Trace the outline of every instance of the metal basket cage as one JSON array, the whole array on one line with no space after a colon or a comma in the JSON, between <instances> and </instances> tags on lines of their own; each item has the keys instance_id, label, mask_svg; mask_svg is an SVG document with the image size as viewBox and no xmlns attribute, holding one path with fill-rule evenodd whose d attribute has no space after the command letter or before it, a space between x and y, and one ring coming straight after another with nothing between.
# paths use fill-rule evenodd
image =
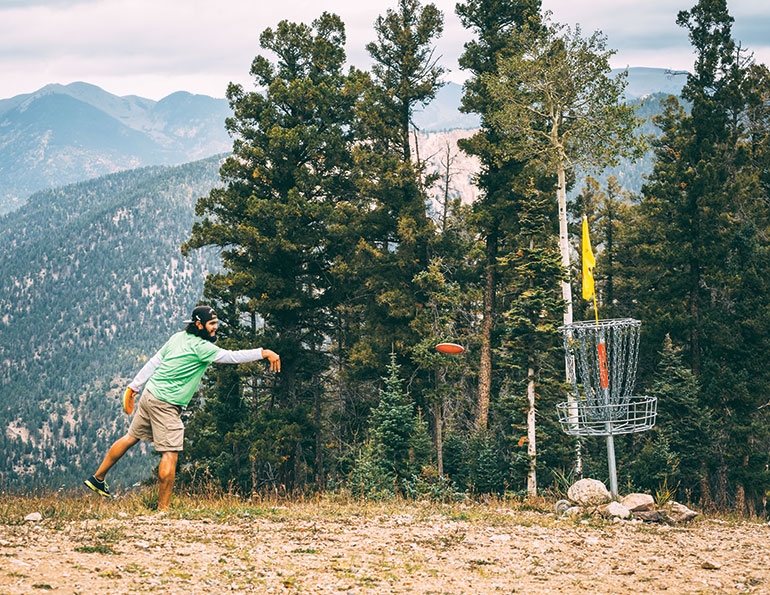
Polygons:
<instances>
[{"instance_id":1,"label":"metal basket cage","mask_svg":"<svg viewBox=\"0 0 770 595\"><path fill-rule=\"evenodd\" d=\"M571 382L575 401L585 405L585 417L591 421L621 420L627 417L623 407L631 398L637 370L640 321L626 318L572 323L562 327L566 356L574 360L576 374L572 374Z\"/></svg>"},{"instance_id":2,"label":"metal basket cage","mask_svg":"<svg viewBox=\"0 0 770 595\"><path fill-rule=\"evenodd\" d=\"M557 405L558 418L564 432L573 436L606 436L607 454L610 477L610 490L614 498L618 495L613 436L644 431L654 427L657 411L657 397L632 397L632 391L635 383L638 358L639 334L641 322L633 319L610 319L572 323L562 326L568 374L573 393L568 401Z\"/></svg>"},{"instance_id":3,"label":"metal basket cage","mask_svg":"<svg viewBox=\"0 0 770 595\"><path fill-rule=\"evenodd\" d=\"M657 410L657 397L635 396L627 399L622 404L600 405L588 405L584 402L564 402L557 404L558 421L566 434L574 436L606 436L641 432L650 429L655 425Z\"/></svg>"}]
</instances>

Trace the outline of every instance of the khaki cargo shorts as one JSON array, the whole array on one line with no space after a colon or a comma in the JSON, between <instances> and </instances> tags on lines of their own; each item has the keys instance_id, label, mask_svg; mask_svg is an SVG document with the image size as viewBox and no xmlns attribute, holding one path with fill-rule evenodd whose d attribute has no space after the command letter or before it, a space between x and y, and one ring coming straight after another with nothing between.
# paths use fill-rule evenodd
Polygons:
<instances>
[{"instance_id":1,"label":"khaki cargo shorts","mask_svg":"<svg viewBox=\"0 0 770 595\"><path fill-rule=\"evenodd\" d=\"M165 402L158 399L145 390L139 401L135 415L129 428L128 434L140 440L145 440L153 443L157 452L178 451L183 451L184 425L181 419L182 407Z\"/></svg>"}]
</instances>

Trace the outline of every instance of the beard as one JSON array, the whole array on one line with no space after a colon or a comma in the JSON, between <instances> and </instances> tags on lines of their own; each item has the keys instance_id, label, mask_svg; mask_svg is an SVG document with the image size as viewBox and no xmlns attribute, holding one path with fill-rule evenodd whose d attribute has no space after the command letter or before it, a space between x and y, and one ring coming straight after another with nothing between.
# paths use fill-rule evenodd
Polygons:
<instances>
[{"instance_id":1,"label":"beard","mask_svg":"<svg viewBox=\"0 0 770 595\"><path fill-rule=\"evenodd\" d=\"M210 342L215 343L217 339L216 332L212 335L204 328L200 329L193 323L189 323L185 331L196 336L202 339Z\"/></svg>"}]
</instances>

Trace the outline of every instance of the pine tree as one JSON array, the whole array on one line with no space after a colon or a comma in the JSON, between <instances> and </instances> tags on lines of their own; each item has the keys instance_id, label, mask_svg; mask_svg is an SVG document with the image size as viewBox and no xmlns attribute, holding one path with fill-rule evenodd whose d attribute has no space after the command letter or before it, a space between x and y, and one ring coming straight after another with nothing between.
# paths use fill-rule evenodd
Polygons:
<instances>
[{"instance_id":1,"label":"pine tree","mask_svg":"<svg viewBox=\"0 0 770 595\"><path fill-rule=\"evenodd\" d=\"M529 18L540 10L540 0L470 0L457 5L456 10L463 26L476 34L476 38L466 44L464 52L459 61L461 68L469 71L472 77L465 83L462 111L479 113L482 124L480 131L473 136L458 143L462 151L480 158L481 166L477 181L481 194L474 206L474 224L484 243L484 255L479 283L483 298L478 389L475 417L476 432L485 432L488 426L493 378L493 334L498 318L496 303L498 279L497 260L507 220L516 216L510 205L512 198L512 181L520 172L523 164L509 153L499 150L501 138L498 130L492 123L492 119L499 106L490 95L484 79L488 75L496 72L498 60L509 48L510 38Z\"/></svg>"},{"instance_id":2,"label":"pine tree","mask_svg":"<svg viewBox=\"0 0 770 595\"><path fill-rule=\"evenodd\" d=\"M553 210L547 194L531 188L518 210L521 229L517 237L518 249L510 252L500 259L501 278L505 292L507 308L504 312L499 353L500 367L506 379L503 389L509 409L502 419L512 419L510 442L512 451L517 452L515 470L526 476L527 493L531 496L537 495L537 469L544 467L543 461L555 463L566 455L567 440L553 420L556 404L566 396L563 386L555 379L559 366L563 364L563 350L559 328L564 307L559 286L564 273L552 221Z\"/></svg>"},{"instance_id":3,"label":"pine tree","mask_svg":"<svg viewBox=\"0 0 770 595\"><path fill-rule=\"evenodd\" d=\"M372 411L369 427L369 437L360 451L349 478L350 488L353 494L371 499L382 499L402 492L405 484L415 473L419 473L428 456L424 449L425 427L421 417L416 415L413 403L403 391L395 353L391 353L387 377L383 378L384 386L380 391L379 403Z\"/></svg>"},{"instance_id":4,"label":"pine tree","mask_svg":"<svg viewBox=\"0 0 770 595\"><path fill-rule=\"evenodd\" d=\"M274 61L257 55L250 69L259 91L247 92L239 85L229 85L228 96L234 115L226 124L234 140L233 152L219 171L224 185L199 200L195 213L202 217L183 248L186 253L206 245L221 247L224 272L208 276L204 295L217 309L226 326L222 333L224 346L252 345L257 341L282 354L283 370L276 378L262 378L262 367L242 366L246 382L241 386L257 418L252 421L273 432L274 408L284 412L288 423L299 422L304 432L315 425L315 454L305 452L306 444L297 437L293 449L281 446L281 453L294 463L281 466L288 475L279 479L287 486L303 482L293 472L301 466L298 452L315 461L317 480L321 481L323 462L318 412L321 408L323 376L330 365L323 348L332 330L330 313L342 298L343 289L333 283L335 267L344 257L345 244L336 240L354 208L355 189L352 178L353 109L357 99L359 72L345 73L344 26L337 16L325 13L310 26L283 21L262 33L259 44L274 55ZM254 433L247 428L237 434L246 442L239 451L263 458L266 446L253 447ZM287 438L259 436L269 446ZM212 368L211 377L215 383L217 371Z\"/></svg>"},{"instance_id":5,"label":"pine tree","mask_svg":"<svg viewBox=\"0 0 770 595\"><path fill-rule=\"evenodd\" d=\"M681 499L709 503L708 476L704 472L704 460L714 460L713 444L709 438L710 429L714 427L714 412L700 402L699 395L701 390L698 379L682 362L682 348L674 345L668 334L664 340L657 369L647 391L650 396L657 398L657 418L655 427L637 440L642 443L642 449L627 466L634 485L638 489L653 493L665 482Z\"/></svg>"},{"instance_id":6,"label":"pine tree","mask_svg":"<svg viewBox=\"0 0 770 595\"><path fill-rule=\"evenodd\" d=\"M443 71L433 53L433 42L443 32L443 16L433 4L422 5L416 0L399 0L397 10L389 10L375 22L376 39L365 46L374 61L361 101L356 105L358 142L352 154L361 173L357 189L364 201L354 228L357 234L355 255L347 261L346 284L353 297L348 306L357 314L357 334L349 351L348 371L362 380L372 381L380 376L385 368L391 346L400 354L418 341L410 327L422 297L412 283L414 276L426 267L429 259L429 245L435 233L435 227L426 210L427 189L433 182L413 149L414 111L431 101L442 84L440 80Z\"/></svg>"},{"instance_id":7,"label":"pine tree","mask_svg":"<svg viewBox=\"0 0 770 595\"><path fill-rule=\"evenodd\" d=\"M409 474L410 450L411 441L415 426L415 413L413 403L403 391L399 374L399 365L396 360L395 353L391 353L391 359L388 369L389 375L384 379L384 387L380 392L380 400L378 406L373 410L370 422L370 433L375 452L386 467L395 477L397 482L401 482Z\"/></svg>"},{"instance_id":8,"label":"pine tree","mask_svg":"<svg viewBox=\"0 0 770 595\"><path fill-rule=\"evenodd\" d=\"M714 457L702 474L712 478L711 492L720 507L754 508L768 487L763 470L767 462L768 436L761 409L770 379L768 371L768 305L759 296L767 294L770 274L766 240L770 220L766 205L768 188L763 188L756 163L767 163L767 111L768 69L754 65L731 38L732 19L723 0L704 0L688 11L679 12L677 22L688 30L696 55L694 71L689 77L681 95L691 105L689 113L673 98L668 98L664 114L657 120L663 134L655 144L656 162L634 218L635 224L623 232L624 249L617 251L622 263L624 296L637 304L636 313L645 322L641 352L652 353L668 333L675 344L684 345L683 360L700 382L700 409L714 412L714 425L709 432ZM651 366L649 362L641 374L648 377Z\"/></svg>"}]
</instances>

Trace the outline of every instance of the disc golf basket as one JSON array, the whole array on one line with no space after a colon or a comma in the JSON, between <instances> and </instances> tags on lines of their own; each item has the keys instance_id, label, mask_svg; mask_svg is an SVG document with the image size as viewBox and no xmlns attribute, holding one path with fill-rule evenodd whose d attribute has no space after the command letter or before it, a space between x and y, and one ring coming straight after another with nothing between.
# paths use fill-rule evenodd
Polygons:
<instances>
[{"instance_id":1,"label":"disc golf basket","mask_svg":"<svg viewBox=\"0 0 770 595\"><path fill-rule=\"evenodd\" d=\"M614 498L618 495L613 435L642 432L653 427L656 419L657 401L656 397L632 396L638 359L639 333L641 322L633 319L610 319L570 323L559 328L563 332L565 352L569 370L573 369L570 362L574 361L574 373L571 374L572 395L568 401L557 405L559 422L564 432L574 436L606 436L610 479L610 490Z\"/></svg>"}]
</instances>

